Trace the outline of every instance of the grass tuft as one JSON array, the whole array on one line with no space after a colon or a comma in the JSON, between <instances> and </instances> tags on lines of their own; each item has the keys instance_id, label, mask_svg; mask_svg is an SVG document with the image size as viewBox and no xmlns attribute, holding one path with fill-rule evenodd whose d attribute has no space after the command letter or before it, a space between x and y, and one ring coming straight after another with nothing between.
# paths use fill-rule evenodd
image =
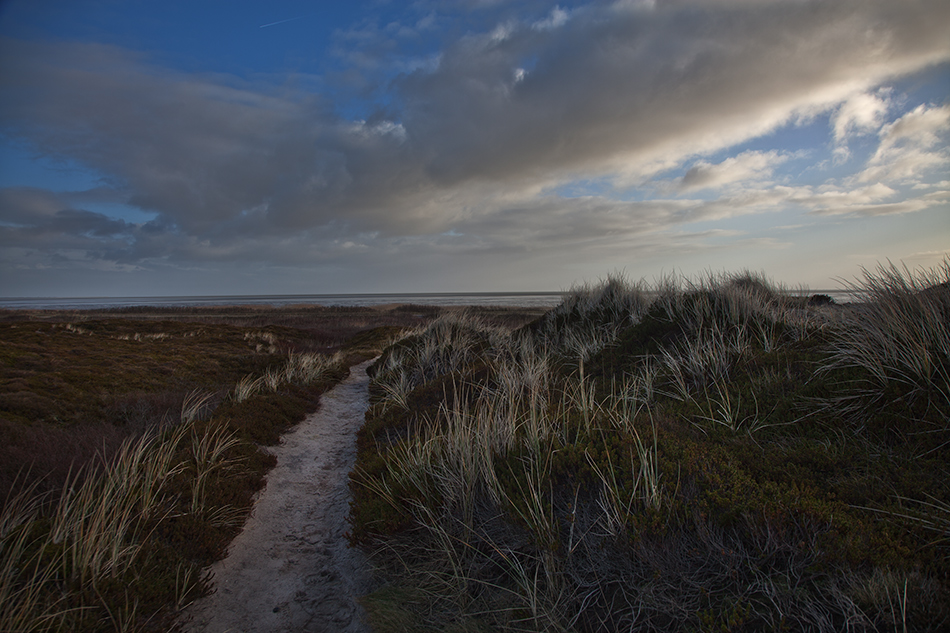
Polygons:
<instances>
[{"instance_id":1,"label":"grass tuft","mask_svg":"<svg viewBox=\"0 0 950 633\"><path fill-rule=\"evenodd\" d=\"M451 622L495 630L543 631L670 630L939 630L950 621L950 560L945 528L950 492L942 475L950 455L941 335L945 324L946 269L914 278L892 268L866 279L860 306L837 306L777 287L759 273L708 274L694 281L664 277L651 286L614 276L570 291L561 305L521 329L486 329L471 319L435 323L391 344L375 365L374 404L360 433L358 465L353 475L352 540L370 549L392 582L378 595L424 586L397 614L405 629L442 630ZM371 617L381 617L385 608L370 600Z\"/></svg>"}]
</instances>

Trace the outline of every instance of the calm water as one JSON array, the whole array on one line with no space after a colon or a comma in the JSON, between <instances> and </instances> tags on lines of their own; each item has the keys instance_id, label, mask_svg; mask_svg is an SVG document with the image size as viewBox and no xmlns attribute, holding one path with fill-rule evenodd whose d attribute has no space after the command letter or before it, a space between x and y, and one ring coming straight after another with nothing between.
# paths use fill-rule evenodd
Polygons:
<instances>
[{"instance_id":1,"label":"calm water","mask_svg":"<svg viewBox=\"0 0 950 633\"><path fill-rule=\"evenodd\" d=\"M267 295L187 296L139 297L38 298L0 298L0 309L93 309L138 306L157 306L166 307L199 306L258 305L283 306L291 305L362 306L409 303L422 305L453 306L461 305L550 307L559 304L563 295L559 292L536 293L442 293L396 294Z\"/></svg>"},{"instance_id":2,"label":"calm water","mask_svg":"<svg viewBox=\"0 0 950 633\"><path fill-rule=\"evenodd\" d=\"M410 303L424 305L449 306L469 305L509 307L513 306L552 307L560 303L564 293L558 292L532 292L528 293L432 293L410 294L255 295L197 296L48 298L0 298L0 309L94 309L139 306L159 306L166 307L199 306L255 305L285 306L290 305L361 306ZM810 292L830 295L838 304L855 300L846 290L819 290Z\"/></svg>"}]
</instances>

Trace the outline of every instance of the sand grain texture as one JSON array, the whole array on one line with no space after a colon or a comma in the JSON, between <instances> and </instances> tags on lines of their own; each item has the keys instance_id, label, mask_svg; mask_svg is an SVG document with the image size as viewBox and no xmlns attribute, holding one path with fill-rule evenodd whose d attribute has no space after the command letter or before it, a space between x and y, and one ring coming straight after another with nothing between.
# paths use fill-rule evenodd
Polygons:
<instances>
[{"instance_id":1,"label":"sand grain texture","mask_svg":"<svg viewBox=\"0 0 950 633\"><path fill-rule=\"evenodd\" d=\"M188 607L181 621L183 630L192 633L261 633L282 631L360 633L370 631L356 598L371 591L369 567L362 553L348 546L345 536L350 495L346 482L356 458L356 433L363 421L368 402L368 362L352 367L350 377L322 396L320 408L289 433L274 450L278 461L241 534L232 543L227 556L213 566L215 593Z\"/></svg>"}]
</instances>

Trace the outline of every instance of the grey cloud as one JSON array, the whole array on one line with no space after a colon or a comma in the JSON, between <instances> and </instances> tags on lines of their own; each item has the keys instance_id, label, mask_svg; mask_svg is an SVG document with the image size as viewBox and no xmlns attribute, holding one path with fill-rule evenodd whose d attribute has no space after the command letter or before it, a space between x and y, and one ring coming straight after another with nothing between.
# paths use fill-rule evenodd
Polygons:
<instances>
[{"instance_id":1,"label":"grey cloud","mask_svg":"<svg viewBox=\"0 0 950 633\"><path fill-rule=\"evenodd\" d=\"M828 106L853 92L856 75L871 84L921 65L949 58L950 48L945 36L950 14L945 2L917 2L896 7L890 2L820 2L766 3L755 7L658 6L655 11L638 10L626 13L593 9L578 13L560 29L542 33L525 26L500 39L487 36L466 38L447 51L437 72L408 75L399 85L405 104L405 125L411 137L430 151L429 172L448 182L475 176L502 180L555 170L580 172L616 168L619 163L652 159L665 154L718 149L761 133L789 119L798 110ZM512 74L524 59L537 59L521 81L515 82Z\"/></svg>"},{"instance_id":2,"label":"grey cloud","mask_svg":"<svg viewBox=\"0 0 950 633\"><path fill-rule=\"evenodd\" d=\"M278 223L292 211L285 210L308 185L330 199L334 189L325 184L339 182L345 170L345 157L335 145L335 121L324 112L318 100L310 98L291 99L271 96L247 86L230 86L208 78L181 77L146 65L123 50L93 45L52 45L6 42L3 51L3 87L6 98L0 106L0 118L18 134L28 137L49 154L70 156L112 176L131 191L130 203L160 213L183 230L197 234L213 231L216 224L262 205L273 206Z\"/></svg>"},{"instance_id":3,"label":"grey cloud","mask_svg":"<svg viewBox=\"0 0 950 633\"><path fill-rule=\"evenodd\" d=\"M85 200L96 201L113 198L113 192L104 189L76 192L55 192L29 187L0 188L0 224L36 233L62 233L103 237L129 233L135 227L123 221L111 218L102 214L73 207L74 202Z\"/></svg>"},{"instance_id":4,"label":"grey cloud","mask_svg":"<svg viewBox=\"0 0 950 633\"><path fill-rule=\"evenodd\" d=\"M143 244L139 237L140 227L102 214L69 206L69 198L74 197L71 193L57 193L31 188L0 188L0 247L11 252L33 252L32 257L18 258L24 261L38 258L49 265L76 260L76 253L87 253L77 259L92 262L91 266L101 266L101 262L128 263L141 259L144 254Z\"/></svg>"},{"instance_id":5,"label":"grey cloud","mask_svg":"<svg viewBox=\"0 0 950 633\"><path fill-rule=\"evenodd\" d=\"M81 235L87 235L98 238L119 236L129 234L131 226L123 220L117 220L101 214L88 211L72 209L65 209L56 213L50 221L35 228L45 231L53 232L57 234L61 233Z\"/></svg>"},{"instance_id":6,"label":"grey cloud","mask_svg":"<svg viewBox=\"0 0 950 633\"><path fill-rule=\"evenodd\" d=\"M38 218L48 218L64 208L63 202L59 196L52 192L46 190L30 187L11 187L7 188L0 188L0 223L7 224L21 224L34 222Z\"/></svg>"},{"instance_id":7,"label":"grey cloud","mask_svg":"<svg viewBox=\"0 0 950 633\"><path fill-rule=\"evenodd\" d=\"M942 0L804 2L657 2L656 7L595 4L544 20L506 21L504 29L471 33L448 44L432 65L413 66L393 81L394 101L368 121L344 121L324 98L281 86L213 75L185 75L166 70L127 50L89 44L0 43L0 118L8 135L29 139L46 153L69 157L109 175L109 185L88 198L109 196L158 215L150 224L124 226L82 209L85 200L34 191L29 201L0 207L8 222L24 212L33 220L8 231L34 231L35 244L93 247L117 261L201 261L324 262L352 256L355 247L399 249L400 239L478 249L515 249L533 239L538 248L601 239L629 239L699 219L712 219L771 207L788 198L780 192L738 202L738 211L693 201L625 203L603 199L564 199L538 190L571 178L645 172L652 163L672 164L721 149L771 129L802 112L831 108L857 90L949 58L950 5ZM700 165L683 184L738 182L742 165ZM398 49L383 27L358 34L376 39L375 59ZM505 195L533 188L532 196ZM358 60L375 71L374 60Z\"/></svg>"}]
</instances>

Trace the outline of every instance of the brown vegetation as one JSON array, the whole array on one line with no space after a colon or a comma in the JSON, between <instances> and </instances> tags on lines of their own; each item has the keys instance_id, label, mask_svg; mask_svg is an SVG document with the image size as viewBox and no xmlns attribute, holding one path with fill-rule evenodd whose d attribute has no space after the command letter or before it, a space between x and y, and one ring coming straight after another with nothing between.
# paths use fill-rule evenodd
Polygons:
<instances>
[{"instance_id":1,"label":"brown vegetation","mask_svg":"<svg viewBox=\"0 0 950 633\"><path fill-rule=\"evenodd\" d=\"M218 307L160 308L149 307L76 311L34 310L0 311L0 500L7 495L16 479L28 471L30 480L45 479L42 490L59 490L69 472L91 460L96 453L112 454L124 439L171 420L176 421L187 397L197 391L211 396L206 405L211 409L223 400L228 390L245 376L263 374L269 368L282 364L289 354L305 352L335 353L346 342L351 349L371 332L370 340L429 322L444 309L423 306L355 307L290 306L285 308L232 306ZM499 322L523 323L542 311L479 308L480 313Z\"/></svg>"},{"instance_id":2,"label":"brown vegetation","mask_svg":"<svg viewBox=\"0 0 950 633\"><path fill-rule=\"evenodd\" d=\"M931 272L882 267L853 288L863 302L843 307L796 297L753 274L711 276L695 281L664 278L652 288L615 278L571 292L560 306L524 328L506 332L473 318L440 319L391 346L376 363L372 405L359 438L360 456L353 478L353 540L369 549L389 575L390 584L365 600L377 630L648 631L941 631L950 623L950 314L950 262Z\"/></svg>"},{"instance_id":3,"label":"brown vegetation","mask_svg":"<svg viewBox=\"0 0 950 633\"><path fill-rule=\"evenodd\" d=\"M340 309L299 306L285 309L259 308L135 309L84 312L8 311L0 319L0 573L0 629L93 631L164 630L174 612L208 588L201 569L220 556L239 529L274 458L260 447L278 442L280 435L317 406L320 394L345 376L349 365L375 356L401 330L431 321L441 310L417 307ZM497 319L511 318L508 312L484 311Z\"/></svg>"}]
</instances>

